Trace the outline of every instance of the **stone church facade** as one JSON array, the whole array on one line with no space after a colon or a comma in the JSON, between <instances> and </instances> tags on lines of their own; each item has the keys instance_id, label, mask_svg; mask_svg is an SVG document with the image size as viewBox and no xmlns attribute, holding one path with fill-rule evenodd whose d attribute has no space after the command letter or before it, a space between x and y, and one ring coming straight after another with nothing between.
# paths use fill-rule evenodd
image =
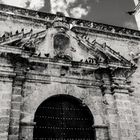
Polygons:
<instances>
[{"instance_id":1,"label":"stone church facade","mask_svg":"<svg viewBox=\"0 0 140 140\"><path fill-rule=\"evenodd\" d=\"M57 139L80 140L140 140L140 70L139 62L140 46L140 32L135 30L128 29L99 23L66 17L59 13L54 15L0 4L0 9L0 61L0 140L53 140Z\"/></svg>"}]
</instances>

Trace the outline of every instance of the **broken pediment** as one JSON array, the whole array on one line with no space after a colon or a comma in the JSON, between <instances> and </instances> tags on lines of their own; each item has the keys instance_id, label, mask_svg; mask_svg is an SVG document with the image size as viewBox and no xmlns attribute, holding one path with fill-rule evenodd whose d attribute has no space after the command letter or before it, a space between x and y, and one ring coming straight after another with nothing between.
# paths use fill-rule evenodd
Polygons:
<instances>
[{"instance_id":1,"label":"broken pediment","mask_svg":"<svg viewBox=\"0 0 140 140\"><path fill-rule=\"evenodd\" d=\"M4 45L15 46L19 48L25 49L26 51L26 49L29 50L29 48L35 48L37 44L38 45L41 41L43 41L44 38L46 34L46 30L40 31L42 32L34 33L33 32L32 28L29 32L25 33L24 34L24 29L20 30L22 31L18 31L18 29L15 33L9 32L11 33L6 33L1 37L0 38L0 45Z\"/></svg>"},{"instance_id":2,"label":"broken pediment","mask_svg":"<svg viewBox=\"0 0 140 140\"><path fill-rule=\"evenodd\" d=\"M78 35L74 38L78 41L79 46L82 46L88 49L90 54L92 54L96 59L98 64L99 63L103 63L109 65L107 66L114 65L118 65L120 67L128 67L134 64L131 63L131 62L122 56L121 57L120 53L115 51L105 43L102 44L96 41L96 39L93 39L91 42L91 38L90 40L86 35Z\"/></svg>"}]
</instances>

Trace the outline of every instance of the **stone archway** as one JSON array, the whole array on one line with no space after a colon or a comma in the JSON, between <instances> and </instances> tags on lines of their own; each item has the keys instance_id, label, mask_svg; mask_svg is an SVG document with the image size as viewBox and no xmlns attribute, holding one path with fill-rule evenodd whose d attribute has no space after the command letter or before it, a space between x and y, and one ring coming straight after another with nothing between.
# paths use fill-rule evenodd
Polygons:
<instances>
[{"instance_id":1,"label":"stone archway","mask_svg":"<svg viewBox=\"0 0 140 140\"><path fill-rule=\"evenodd\" d=\"M34 121L36 124L34 127L33 135L33 139L36 140L42 139L43 140L56 140L61 139L74 140L78 139L83 140L95 140L95 131L93 127L94 121L93 117L88 107L82 104L82 101L72 96L68 95L57 95L49 98L42 103L38 108L35 114Z\"/></svg>"}]
</instances>

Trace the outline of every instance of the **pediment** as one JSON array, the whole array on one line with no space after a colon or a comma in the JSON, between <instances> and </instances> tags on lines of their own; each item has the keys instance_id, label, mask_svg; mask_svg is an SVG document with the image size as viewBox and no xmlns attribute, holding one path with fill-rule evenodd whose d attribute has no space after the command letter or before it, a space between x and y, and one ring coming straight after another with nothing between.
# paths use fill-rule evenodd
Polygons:
<instances>
[{"instance_id":1,"label":"pediment","mask_svg":"<svg viewBox=\"0 0 140 140\"><path fill-rule=\"evenodd\" d=\"M94 39L91 41L84 36L79 36L70 30L66 30L58 29L51 28L51 29L41 31L37 33L33 33L33 31L27 32L29 33L24 33L24 31L17 32L13 35L8 34L1 37L0 45L4 45L15 46L26 51L30 51L32 55L36 55L39 57L45 57L57 60L72 61L89 64L99 65L100 64L108 66L112 65L116 65L116 64L121 67L129 67L133 64L132 63L126 59L117 52L116 52L112 49L105 43L101 44Z\"/></svg>"}]
</instances>

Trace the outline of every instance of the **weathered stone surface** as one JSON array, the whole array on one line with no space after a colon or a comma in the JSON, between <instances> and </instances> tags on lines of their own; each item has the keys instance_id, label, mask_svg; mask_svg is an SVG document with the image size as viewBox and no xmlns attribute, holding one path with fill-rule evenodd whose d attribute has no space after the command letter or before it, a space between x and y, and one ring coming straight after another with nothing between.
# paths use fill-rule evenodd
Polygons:
<instances>
[{"instance_id":1,"label":"weathered stone surface","mask_svg":"<svg viewBox=\"0 0 140 140\"><path fill-rule=\"evenodd\" d=\"M22 104L19 102L12 102L11 105L11 109L16 110L20 110L20 106Z\"/></svg>"},{"instance_id":2,"label":"weathered stone surface","mask_svg":"<svg viewBox=\"0 0 140 140\"><path fill-rule=\"evenodd\" d=\"M108 140L108 136L109 136L107 128L96 128L96 134L97 140Z\"/></svg>"},{"instance_id":3,"label":"weathered stone surface","mask_svg":"<svg viewBox=\"0 0 140 140\"><path fill-rule=\"evenodd\" d=\"M1 109L0 112L0 116L2 117L11 115L10 114L10 109Z\"/></svg>"},{"instance_id":4,"label":"weathered stone surface","mask_svg":"<svg viewBox=\"0 0 140 140\"><path fill-rule=\"evenodd\" d=\"M133 57L140 53L139 49L140 45L140 33L137 31L106 25L99 24L76 19L67 18L56 15L49 15L30 11L23 12L23 9L18 9L16 14L15 11L15 7L4 6L2 10L6 13L5 14L0 13L0 26L2 27L0 33L1 37L6 32L13 32L13 36L4 37L0 38L0 110L0 140L17 140L22 139L33 140L33 130L36 123L34 122L35 114L39 106L46 100L53 96L60 95L69 95L77 99L82 102L82 106L87 106L91 113L94 119L94 123L91 127L95 128L97 140L140 140L140 85L140 64L139 60L135 61ZM134 67L133 63L137 63L138 68L135 73L131 76ZM56 41L54 36L62 36L65 38ZM62 26L61 28L56 23L58 19ZM135 86L135 91L132 90L131 84ZM14 14L7 13L7 10L12 12ZM69 25L73 26L70 30Z\"/></svg>"},{"instance_id":5,"label":"weathered stone surface","mask_svg":"<svg viewBox=\"0 0 140 140\"><path fill-rule=\"evenodd\" d=\"M0 127L0 132L1 134L4 133L8 132L8 125L6 124L1 124Z\"/></svg>"},{"instance_id":6,"label":"weathered stone surface","mask_svg":"<svg viewBox=\"0 0 140 140\"><path fill-rule=\"evenodd\" d=\"M13 94L12 99L12 101L15 102L19 102L20 103L22 99L21 95L16 95L14 96Z\"/></svg>"},{"instance_id":7,"label":"weathered stone surface","mask_svg":"<svg viewBox=\"0 0 140 140\"><path fill-rule=\"evenodd\" d=\"M12 140L18 140L19 138L19 136L17 135L9 135L9 138L7 139Z\"/></svg>"},{"instance_id":8,"label":"weathered stone surface","mask_svg":"<svg viewBox=\"0 0 140 140\"><path fill-rule=\"evenodd\" d=\"M17 118L18 119L20 115L21 111L19 110L11 110L11 114L10 117L13 118Z\"/></svg>"},{"instance_id":9,"label":"weathered stone surface","mask_svg":"<svg viewBox=\"0 0 140 140\"><path fill-rule=\"evenodd\" d=\"M0 95L0 139L3 140L7 140L8 136L8 132L10 117L11 102L12 86L12 82L5 82L5 79L4 81L0 81L0 92L1 90ZM6 78L7 77L3 78L6 79Z\"/></svg>"},{"instance_id":10,"label":"weathered stone surface","mask_svg":"<svg viewBox=\"0 0 140 140\"><path fill-rule=\"evenodd\" d=\"M0 135L0 139L3 140L7 140L8 138L8 132L4 132L6 133L1 133Z\"/></svg>"},{"instance_id":11,"label":"weathered stone surface","mask_svg":"<svg viewBox=\"0 0 140 140\"><path fill-rule=\"evenodd\" d=\"M16 127L12 126L14 127L9 127L9 135L19 135L19 126Z\"/></svg>"}]
</instances>

